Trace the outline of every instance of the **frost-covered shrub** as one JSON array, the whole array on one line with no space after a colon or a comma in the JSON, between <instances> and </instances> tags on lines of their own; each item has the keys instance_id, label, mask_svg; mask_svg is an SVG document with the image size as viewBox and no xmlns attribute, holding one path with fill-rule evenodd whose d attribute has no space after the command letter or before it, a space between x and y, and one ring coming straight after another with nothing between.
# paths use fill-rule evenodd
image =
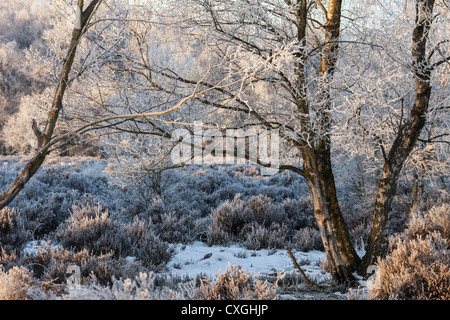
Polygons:
<instances>
[{"instance_id":1,"label":"frost-covered shrub","mask_svg":"<svg viewBox=\"0 0 450 320\"><path fill-rule=\"evenodd\" d=\"M29 229L30 227L27 222L21 215L19 211L6 207L0 210L0 247L4 250L9 253L15 250L21 250L24 244L29 241L32 237L32 231Z\"/></svg>"},{"instance_id":2,"label":"frost-covered shrub","mask_svg":"<svg viewBox=\"0 0 450 320\"><path fill-rule=\"evenodd\" d=\"M379 298L418 299L441 299L446 300L450 299L450 266L449 208L448 203L428 209L429 212L413 213L404 232L390 238L391 253L377 263L380 270L380 288L374 288L372 293Z\"/></svg>"},{"instance_id":3,"label":"frost-covered shrub","mask_svg":"<svg viewBox=\"0 0 450 320\"><path fill-rule=\"evenodd\" d=\"M53 231L66 219L69 217L70 211L73 205L82 203L90 199L97 199L93 202L101 202L109 207L114 208L114 202L109 199L112 198L119 202L120 197L117 196L116 189L109 186L104 173L102 173L104 163L92 159L86 160L85 158L77 159L64 158L58 159L50 158L47 165L40 170L36 174L25 186L22 192L18 194L15 200L11 203L11 207L19 210L24 218L37 226L34 232L35 238L41 238ZM21 169L21 163L18 157L15 164L8 162L4 162L8 167L8 173L5 177L5 185L11 183L15 177L16 171ZM75 180L71 180L73 175Z\"/></svg>"},{"instance_id":4,"label":"frost-covered shrub","mask_svg":"<svg viewBox=\"0 0 450 320\"><path fill-rule=\"evenodd\" d=\"M283 225L281 227L278 223L274 223L268 228L255 223L245 228L250 230L246 232L247 236L244 244L247 249L252 250L268 249L277 248L282 248L285 244L285 239L288 232L287 227Z\"/></svg>"},{"instance_id":5,"label":"frost-covered shrub","mask_svg":"<svg viewBox=\"0 0 450 320\"><path fill-rule=\"evenodd\" d=\"M304 181L300 176L282 172L270 178L264 178L254 175L255 168L251 166L230 166L212 166L204 167L189 166L179 170L168 171L163 174L162 185L162 197L166 203L176 203L182 201L186 203L186 211L194 208L200 211L204 215L211 213L211 208L215 208L225 201L232 201L237 194L241 194L241 199L246 200L254 196L263 194L272 199L277 203L290 198L297 198L302 196L308 190Z\"/></svg>"},{"instance_id":6,"label":"frost-covered shrub","mask_svg":"<svg viewBox=\"0 0 450 320\"><path fill-rule=\"evenodd\" d=\"M53 231L69 216L69 210L73 204L83 198L80 193L70 190L67 192L50 192L46 193L41 191L40 195L33 195L33 201L25 202L15 206L27 217L25 218L37 225L35 232L36 237L40 237Z\"/></svg>"},{"instance_id":7,"label":"frost-covered shrub","mask_svg":"<svg viewBox=\"0 0 450 320\"><path fill-rule=\"evenodd\" d=\"M216 275L216 280L214 283L208 279L202 281L197 293L197 299L202 300L274 300L278 297L276 292L277 286L271 284L267 281L262 281L244 271L241 266L234 266L230 264L224 273L220 273Z\"/></svg>"},{"instance_id":8,"label":"frost-covered shrub","mask_svg":"<svg viewBox=\"0 0 450 320\"><path fill-rule=\"evenodd\" d=\"M131 256L136 257L143 265L151 270L158 271L170 260L173 255L173 251L168 244L160 239L151 228L151 225L142 220L136 219L130 224L111 218L107 210L103 210L101 206L88 206L74 207L72 214L69 219L58 228L56 238L64 247L78 251L86 249L96 255L112 254L116 258Z\"/></svg>"},{"instance_id":9,"label":"frost-covered shrub","mask_svg":"<svg viewBox=\"0 0 450 320\"><path fill-rule=\"evenodd\" d=\"M227 245L231 242L235 241L236 239L229 233L224 231L224 230L217 228L208 228L206 235L206 243L208 246L219 245Z\"/></svg>"},{"instance_id":10,"label":"frost-covered shrub","mask_svg":"<svg viewBox=\"0 0 450 320\"><path fill-rule=\"evenodd\" d=\"M23 267L13 267L6 272L2 266L0 266L0 300L29 300L30 298L27 294L28 289L33 285L33 281L32 277L27 269Z\"/></svg>"},{"instance_id":11,"label":"frost-covered shrub","mask_svg":"<svg viewBox=\"0 0 450 320\"><path fill-rule=\"evenodd\" d=\"M80 268L81 274L81 283L84 283L90 279L94 279L104 285L110 284L112 276L120 276L126 263L125 259L115 259L111 253L98 255L91 254L87 249L83 249L77 252L58 247L47 246L42 248L35 254L24 256L18 263L28 267L32 273L33 277L48 285L48 289L52 289L54 285L66 284L66 281L69 276L67 273L69 266L74 265Z\"/></svg>"},{"instance_id":12,"label":"frost-covered shrub","mask_svg":"<svg viewBox=\"0 0 450 320\"><path fill-rule=\"evenodd\" d=\"M281 248L287 244L287 240L294 237L299 227L305 225L312 229L309 225L316 227L313 215L312 219L303 213L298 211L299 207L299 200L286 199L281 203L276 203L270 198L265 195L256 195L243 200L242 195L238 194L232 201L226 201L220 204L211 214L211 223L208 228L207 233L208 245L223 245L231 241L243 242L247 248L256 250L266 248ZM322 248L321 243L314 238L307 238L314 241L308 243L310 250Z\"/></svg>"},{"instance_id":13,"label":"frost-covered shrub","mask_svg":"<svg viewBox=\"0 0 450 320\"><path fill-rule=\"evenodd\" d=\"M159 271L170 261L174 254L174 250L170 247L168 243L160 239L156 232L144 221L135 220L132 224L123 227L125 234L130 240L130 247L128 247L127 256L135 256L147 269L154 271Z\"/></svg>"},{"instance_id":14,"label":"frost-covered shrub","mask_svg":"<svg viewBox=\"0 0 450 320\"><path fill-rule=\"evenodd\" d=\"M424 240L423 238L407 241L398 242L395 249L383 260L378 263L380 270L380 285L379 289L374 289L373 294L382 299L389 298L404 299L433 300L437 299L446 300L450 300L450 251L446 245L446 241L437 232L434 236L428 235Z\"/></svg>"},{"instance_id":15,"label":"frost-covered shrub","mask_svg":"<svg viewBox=\"0 0 450 320\"><path fill-rule=\"evenodd\" d=\"M265 195L259 195L251 197L248 201L248 209L252 213L253 217L258 224L263 225L267 227L272 225L274 223L281 224L287 222L287 217L283 207L278 205L274 204L270 198Z\"/></svg>"},{"instance_id":16,"label":"frost-covered shrub","mask_svg":"<svg viewBox=\"0 0 450 320\"><path fill-rule=\"evenodd\" d=\"M293 247L299 250L307 252L313 250L323 250L323 245L319 230L309 227L299 229L293 238L292 243Z\"/></svg>"},{"instance_id":17,"label":"frost-covered shrub","mask_svg":"<svg viewBox=\"0 0 450 320\"><path fill-rule=\"evenodd\" d=\"M221 230L226 233L230 234L232 236L236 236L240 235L246 224L252 221L252 218L249 213L246 209L244 201L240 199L240 195L236 195L232 201L226 201L217 207L212 213L212 221L208 231L213 231L217 229Z\"/></svg>"},{"instance_id":18,"label":"frost-covered shrub","mask_svg":"<svg viewBox=\"0 0 450 320\"><path fill-rule=\"evenodd\" d=\"M285 200L281 203L293 229L299 229L307 227L313 227L317 228L317 224L315 219L312 200L310 196L303 196L297 199L293 198L289 198Z\"/></svg>"},{"instance_id":19,"label":"frost-covered shrub","mask_svg":"<svg viewBox=\"0 0 450 320\"><path fill-rule=\"evenodd\" d=\"M286 245L288 240L295 236L298 229L307 226L310 228L316 227L314 216L308 216L305 212L299 211L303 208L299 204L304 202L303 200L291 199L286 199L282 202L276 202L267 196L262 194L256 195L243 200L242 195L238 193L232 201L226 201L220 204L211 214L211 223L208 228L207 233L208 245L221 244L225 244L229 241L235 241L244 243L247 248L255 249L270 248L281 248ZM313 241L310 249L319 249L321 248L317 241Z\"/></svg>"},{"instance_id":20,"label":"frost-covered shrub","mask_svg":"<svg viewBox=\"0 0 450 320\"><path fill-rule=\"evenodd\" d=\"M73 249L77 251L81 250L85 248L97 255L105 254L111 252L117 257L124 255L131 245L130 239L124 231L124 229L120 222L111 219L107 210L104 211L100 205L95 207L90 205L86 206L74 206L71 215L64 223L59 226L56 236L57 241L63 245L63 247Z\"/></svg>"},{"instance_id":21,"label":"frost-covered shrub","mask_svg":"<svg viewBox=\"0 0 450 320\"><path fill-rule=\"evenodd\" d=\"M138 215L141 220L150 221L152 229L157 233L161 240L171 243L188 243L196 239L200 234L205 232L206 229L201 221L204 218L200 211L195 209L187 210L179 203L176 205L172 205L166 204L161 198L155 198L149 206L142 212Z\"/></svg>"},{"instance_id":22,"label":"frost-covered shrub","mask_svg":"<svg viewBox=\"0 0 450 320\"><path fill-rule=\"evenodd\" d=\"M412 213L406 229L404 230L403 235L406 239L411 240L420 237L424 237L429 234L436 232L440 233L443 238L448 240L446 245L450 247L450 203L446 203L439 206L435 206L431 208L425 212L419 212L417 211Z\"/></svg>"},{"instance_id":23,"label":"frost-covered shrub","mask_svg":"<svg viewBox=\"0 0 450 320\"><path fill-rule=\"evenodd\" d=\"M197 235L203 231L198 226L197 221L200 216L199 212L194 210L190 210L184 214L179 214L172 212L167 213L162 216L160 224L155 225L155 230L158 234L162 240L172 243L188 243L196 239Z\"/></svg>"}]
</instances>

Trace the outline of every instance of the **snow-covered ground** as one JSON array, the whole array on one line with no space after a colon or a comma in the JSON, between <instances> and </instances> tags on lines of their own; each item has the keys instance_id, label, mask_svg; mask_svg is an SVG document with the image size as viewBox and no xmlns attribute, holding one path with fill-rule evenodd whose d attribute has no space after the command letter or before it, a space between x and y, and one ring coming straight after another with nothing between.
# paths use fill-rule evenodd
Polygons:
<instances>
[{"instance_id":1,"label":"snow-covered ground","mask_svg":"<svg viewBox=\"0 0 450 320\"><path fill-rule=\"evenodd\" d=\"M278 250L248 250L242 247L236 245L228 246L213 246L209 247L201 242L194 242L188 245L177 245L176 248L177 253L168 265L171 275L176 276L194 278L198 275L203 275L214 280L217 274L225 272L231 265L236 266L242 266L242 269L249 274L262 277L267 276L275 277L277 273L294 274L299 274L286 250L276 249ZM331 278L330 274L324 271L321 266L326 257L324 252L316 251L303 252L291 250L297 261L309 279L322 284L322 288L318 287L309 288L303 283L297 287L291 287L287 290L280 290L280 298L284 300L324 300L347 299L346 294L335 290L329 285Z\"/></svg>"},{"instance_id":2,"label":"snow-covered ground","mask_svg":"<svg viewBox=\"0 0 450 320\"><path fill-rule=\"evenodd\" d=\"M213 279L219 271L225 272L229 264L237 266L241 265L243 269L250 274L271 275L283 272L287 273L295 270L293 263L286 251L281 249L275 250L266 249L260 250L248 250L237 245L227 246L213 246L209 247L204 243L196 241L188 245L176 245L177 253L168 265L173 275L194 277L199 274L203 274ZM319 251L299 252L294 252L295 257L308 277L317 278L328 278L328 275L321 270L320 265L325 258L325 254Z\"/></svg>"}]
</instances>

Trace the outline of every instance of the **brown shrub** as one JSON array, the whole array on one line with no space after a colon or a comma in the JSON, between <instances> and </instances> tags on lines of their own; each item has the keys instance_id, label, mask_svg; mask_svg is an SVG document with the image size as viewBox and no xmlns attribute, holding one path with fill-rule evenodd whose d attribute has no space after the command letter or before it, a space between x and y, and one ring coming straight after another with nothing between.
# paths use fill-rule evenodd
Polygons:
<instances>
[{"instance_id":1,"label":"brown shrub","mask_svg":"<svg viewBox=\"0 0 450 320\"><path fill-rule=\"evenodd\" d=\"M374 288L371 293L382 299L441 300L450 300L450 232L449 205L445 204L438 207L433 207L427 212L413 214L404 232L391 239L391 253L378 262L379 272L379 288Z\"/></svg>"},{"instance_id":2,"label":"brown shrub","mask_svg":"<svg viewBox=\"0 0 450 320\"><path fill-rule=\"evenodd\" d=\"M32 286L33 282L32 278L29 271L23 267L13 267L7 271L2 267L0 265L0 300L29 300L30 298L27 294L28 289Z\"/></svg>"},{"instance_id":3,"label":"brown shrub","mask_svg":"<svg viewBox=\"0 0 450 320\"><path fill-rule=\"evenodd\" d=\"M197 291L197 298L200 300L273 300L277 298L276 285L270 284L267 280L263 281L259 280L256 276L252 276L244 271L241 266L234 266L230 264L224 273L220 273L216 275L217 279L214 283L209 279L201 281L201 284Z\"/></svg>"}]
</instances>

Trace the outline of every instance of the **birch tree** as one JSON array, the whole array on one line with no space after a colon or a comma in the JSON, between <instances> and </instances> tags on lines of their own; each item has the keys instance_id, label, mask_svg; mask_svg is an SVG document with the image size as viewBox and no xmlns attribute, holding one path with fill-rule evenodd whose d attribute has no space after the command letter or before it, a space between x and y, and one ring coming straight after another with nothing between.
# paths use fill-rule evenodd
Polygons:
<instances>
[{"instance_id":1,"label":"birch tree","mask_svg":"<svg viewBox=\"0 0 450 320\"><path fill-rule=\"evenodd\" d=\"M62 62L59 79L51 106L51 110L48 114L47 121L45 128L41 129L34 125L32 127L38 141L38 150L28 162L15 180L0 196L0 210L8 205L23 188L24 186L37 171L45 160L51 145L50 143L53 137L54 131L58 121L60 113L63 107L63 100L65 92L67 88L69 77L79 41L85 31L90 19L102 0L93 0L85 8L83 0L79 0L77 4L77 13L71 39L70 44L67 50L67 54Z\"/></svg>"},{"instance_id":2,"label":"birch tree","mask_svg":"<svg viewBox=\"0 0 450 320\"><path fill-rule=\"evenodd\" d=\"M412 107L405 121L401 123L395 139L389 149L385 151L383 168L377 192L373 215L372 229L369 241L363 261L363 268L375 263L378 257L382 257L387 253L388 235L386 226L389 222L389 215L395 194L400 173L405 162L415 146L425 125L430 105L432 90L432 75L435 69L441 65L450 61L450 55L440 57L434 61L430 60L433 54L429 47L431 41L433 20L435 19L434 12L436 1L432 0L417 0L415 4L414 28L412 34L411 63L409 67L415 82L415 95ZM439 42L436 46L440 46Z\"/></svg>"}]
</instances>

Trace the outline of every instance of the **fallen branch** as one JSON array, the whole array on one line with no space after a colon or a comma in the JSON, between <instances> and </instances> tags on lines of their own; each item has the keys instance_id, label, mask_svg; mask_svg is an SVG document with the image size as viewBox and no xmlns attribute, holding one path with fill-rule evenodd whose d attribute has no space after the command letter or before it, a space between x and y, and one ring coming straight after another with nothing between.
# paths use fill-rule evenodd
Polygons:
<instances>
[{"instance_id":1,"label":"fallen branch","mask_svg":"<svg viewBox=\"0 0 450 320\"><path fill-rule=\"evenodd\" d=\"M294 256L291 251L291 248L287 246L285 246L285 248L287 251L292 260L294 265L298 270L304 279L307 284L307 285L311 287L315 285L315 282L312 281L308 279L308 278L297 262L296 258Z\"/></svg>"}]
</instances>

